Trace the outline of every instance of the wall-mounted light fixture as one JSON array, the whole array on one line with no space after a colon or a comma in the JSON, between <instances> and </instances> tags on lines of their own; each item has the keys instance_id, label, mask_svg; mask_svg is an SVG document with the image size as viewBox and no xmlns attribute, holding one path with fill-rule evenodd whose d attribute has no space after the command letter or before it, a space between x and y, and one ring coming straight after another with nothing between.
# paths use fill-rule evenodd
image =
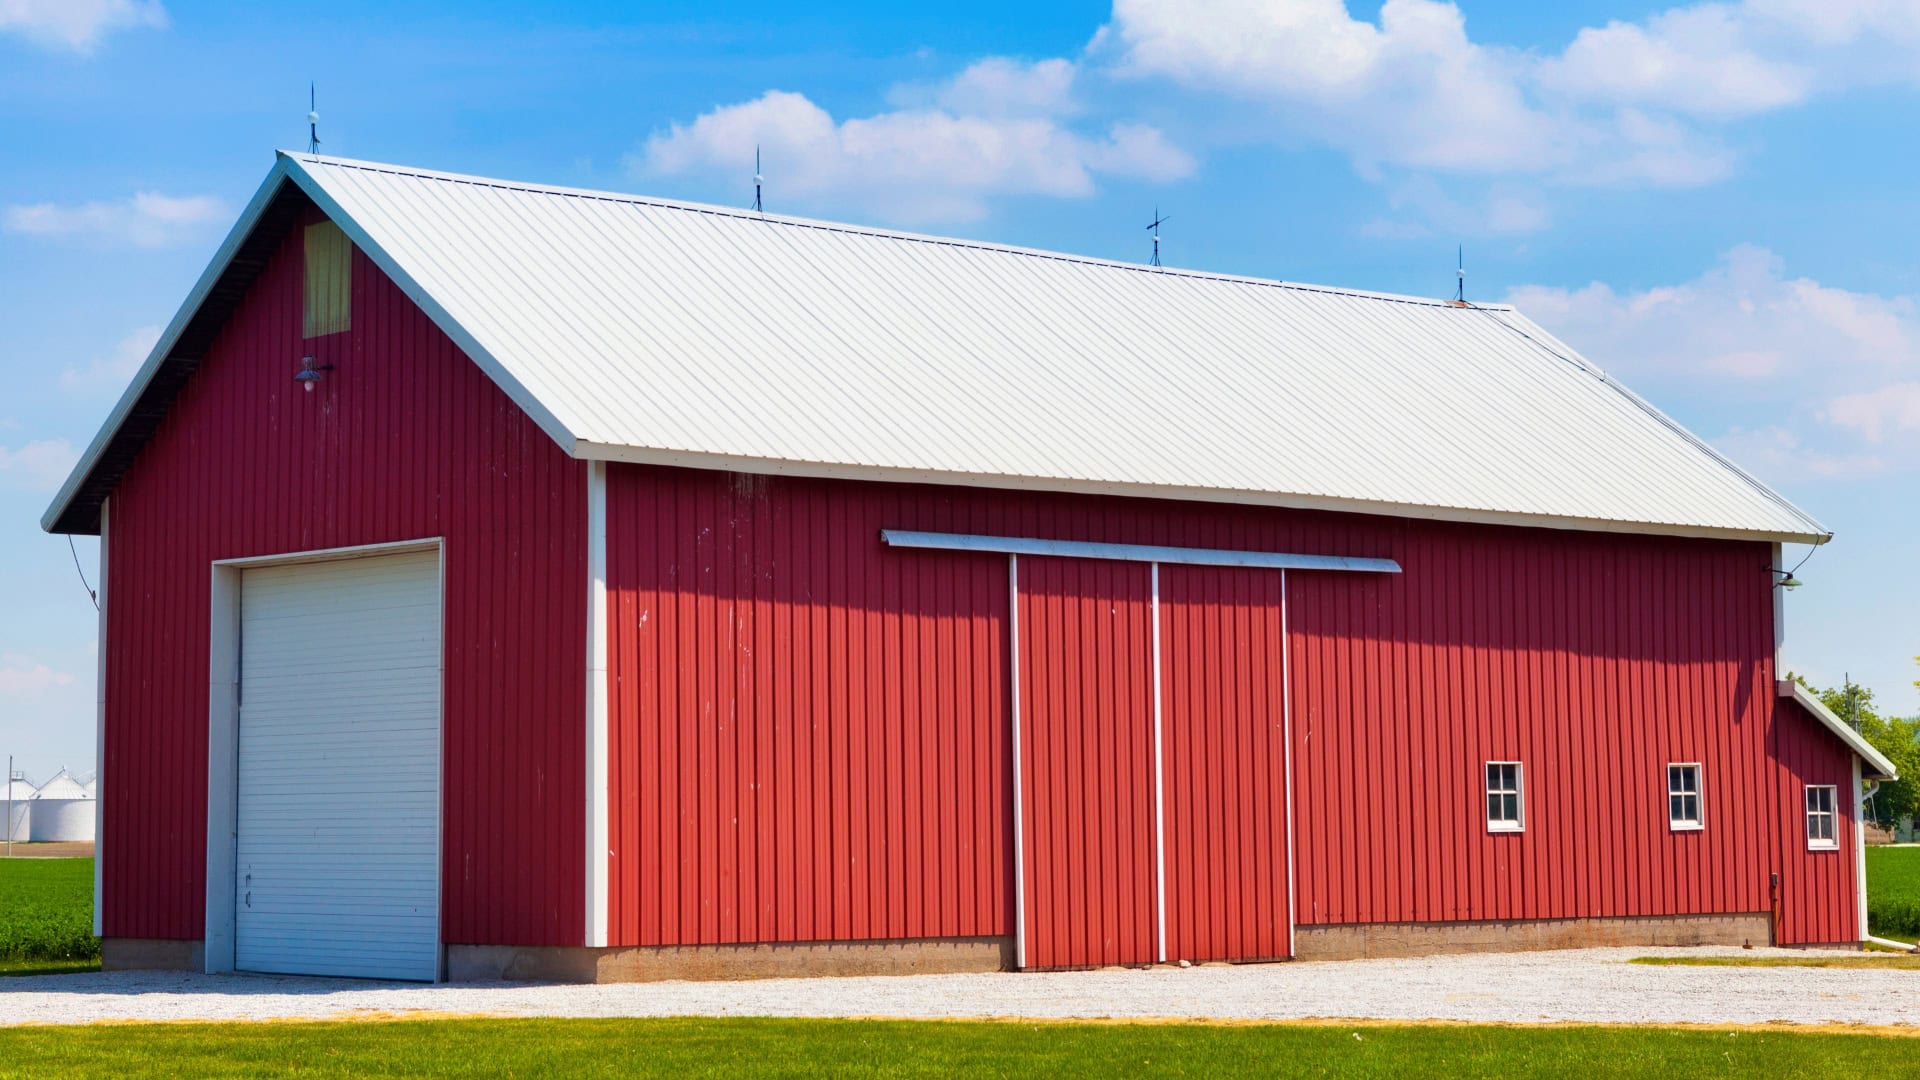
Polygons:
<instances>
[{"instance_id":1,"label":"wall-mounted light fixture","mask_svg":"<svg viewBox=\"0 0 1920 1080\"><path fill-rule=\"evenodd\" d=\"M1804 583L1791 572L1769 568L1769 572L1781 578L1773 584L1779 587L1789 590L1797 589Z\"/></svg>"},{"instance_id":2,"label":"wall-mounted light fixture","mask_svg":"<svg viewBox=\"0 0 1920 1080\"><path fill-rule=\"evenodd\" d=\"M306 392L312 392L316 383L321 379L323 372L333 370L334 364L318 364L315 357L309 355L303 357L301 370L294 377L295 381L301 384Z\"/></svg>"}]
</instances>

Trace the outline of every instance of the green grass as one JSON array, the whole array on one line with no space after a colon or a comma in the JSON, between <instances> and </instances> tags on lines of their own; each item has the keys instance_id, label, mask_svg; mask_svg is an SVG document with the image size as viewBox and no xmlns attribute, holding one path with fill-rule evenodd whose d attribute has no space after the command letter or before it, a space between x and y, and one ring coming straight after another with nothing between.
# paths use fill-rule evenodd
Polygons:
<instances>
[{"instance_id":1,"label":"green grass","mask_svg":"<svg viewBox=\"0 0 1920 1080\"><path fill-rule=\"evenodd\" d=\"M1689 956L1635 957L1629 963L1654 966L1783 967L1854 968L1881 969L1920 969L1920 956L1891 953L1866 954L1848 956L1768 957Z\"/></svg>"},{"instance_id":2,"label":"green grass","mask_svg":"<svg viewBox=\"0 0 1920 1080\"><path fill-rule=\"evenodd\" d=\"M24 959L0 960L0 978L26 976L82 973L99 971L102 963L96 958L46 960L40 959Z\"/></svg>"},{"instance_id":3,"label":"green grass","mask_svg":"<svg viewBox=\"0 0 1920 1080\"><path fill-rule=\"evenodd\" d=\"M1903 1037L1774 1031L1545 1027L968 1023L735 1019L520 1020L466 1019L400 1022L150 1025L8 1029L0 1032L0 1075L196 1076L606 1076L986 1076L1253 1075L1341 1077L1444 1076L1549 1076L1660 1077L1791 1075L1802 1078L1905 1074L1920 1054L1920 1042Z\"/></svg>"},{"instance_id":4,"label":"green grass","mask_svg":"<svg viewBox=\"0 0 1920 1080\"><path fill-rule=\"evenodd\" d=\"M91 934L93 859L0 859L0 961L96 960L99 956L99 942Z\"/></svg>"},{"instance_id":5,"label":"green grass","mask_svg":"<svg viewBox=\"0 0 1920 1080\"><path fill-rule=\"evenodd\" d=\"M1912 941L1920 935L1920 847L1868 847L1866 852L1868 891L1869 927L1872 934Z\"/></svg>"}]
</instances>

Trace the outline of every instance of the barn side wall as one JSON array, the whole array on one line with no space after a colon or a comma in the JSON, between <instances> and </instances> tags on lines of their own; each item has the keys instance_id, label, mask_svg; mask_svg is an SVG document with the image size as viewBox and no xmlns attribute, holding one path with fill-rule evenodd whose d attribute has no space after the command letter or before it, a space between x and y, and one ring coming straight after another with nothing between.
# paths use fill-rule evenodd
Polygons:
<instances>
[{"instance_id":1,"label":"barn side wall","mask_svg":"<svg viewBox=\"0 0 1920 1080\"><path fill-rule=\"evenodd\" d=\"M1822 724L1791 699L1780 698L1774 713L1776 755L1779 763L1777 795L1782 823L1779 861L1783 869L1780 896L1779 939L1781 944L1810 945L1861 941L1864 933L1858 914L1858 822L1852 790L1853 778L1851 752ZM1805 832L1804 801L1806 785L1836 786L1836 849L1809 849Z\"/></svg>"},{"instance_id":2,"label":"barn side wall","mask_svg":"<svg viewBox=\"0 0 1920 1080\"><path fill-rule=\"evenodd\" d=\"M970 937L1013 933L1006 558L885 548L877 534L887 528L1396 558L1402 575L1289 574L1297 923L1309 926L1768 913L1771 874L1805 875L1780 840L1800 819L1779 803L1788 768L1776 760L1770 550L1757 543L1504 528L1273 509L736 475L615 464L608 477L611 722L611 946ZM1495 836L1485 830L1481 769L1489 758L1526 762L1527 829ZM1664 785L1668 762L1701 762L1707 827L1698 833L1669 830ZM1796 904L1816 937L1852 931ZM1852 901L1842 881L1808 884L1838 908Z\"/></svg>"},{"instance_id":3,"label":"barn side wall","mask_svg":"<svg viewBox=\"0 0 1920 1080\"><path fill-rule=\"evenodd\" d=\"M110 938L197 939L204 933L210 564L215 560L433 537L445 537L442 936L449 943L579 944L582 939L582 840L586 542L586 465L567 457L360 252L352 260L351 330L303 340L303 240L297 227L273 255L111 498L112 619L108 620L104 776L104 931ZM292 379L308 352L332 367L308 394Z\"/></svg>"}]
</instances>

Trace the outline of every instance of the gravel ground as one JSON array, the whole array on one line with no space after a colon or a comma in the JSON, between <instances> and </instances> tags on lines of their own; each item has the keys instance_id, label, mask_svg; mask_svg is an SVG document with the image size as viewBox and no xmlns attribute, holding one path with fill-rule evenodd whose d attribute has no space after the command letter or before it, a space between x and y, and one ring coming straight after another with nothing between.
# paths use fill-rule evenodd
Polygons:
<instances>
[{"instance_id":1,"label":"gravel ground","mask_svg":"<svg viewBox=\"0 0 1920 1080\"><path fill-rule=\"evenodd\" d=\"M384 1013L441 1013L576 1017L688 1015L943 1018L981 1017L1278 1019L1351 1018L1517 1022L1756 1023L1920 1025L1920 972L1909 970L1647 966L1623 962L1640 955L1769 955L1773 950L1603 949L1559 952L1061 973L987 974L586 985L499 983L429 986L334 979L119 972L0 979L0 1025L140 1020L322 1018Z\"/></svg>"}]
</instances>

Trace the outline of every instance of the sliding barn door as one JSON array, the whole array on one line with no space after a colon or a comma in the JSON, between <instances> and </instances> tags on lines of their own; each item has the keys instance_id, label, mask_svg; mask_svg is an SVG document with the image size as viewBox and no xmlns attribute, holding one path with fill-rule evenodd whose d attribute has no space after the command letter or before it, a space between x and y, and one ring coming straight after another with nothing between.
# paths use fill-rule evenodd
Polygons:
<instances>
[{"instance_id":1,"label":"sliding barn door","mask_svg":"<svg viewBox=\"0 0 1920 1080\"><path fill-rule=\"evenodd\" d=\"M1286 724L1284 700L1283 576L1274 570L1161 565L1159 605L1162 671L1167 960L1273 960L1290 955Z\"/></svg>"},{"instance_id":2,"label":"sliding barn door","mask_svg":"<svg viewBox=\"0 0 1920 1080\"><path fill-rule=\"evenodd\" d=\"M1032 557L1017 560L1022 878L1025 968L1068 968L1155 962L1157 922L1154 818L1151 568L1143 563Z\"/></svg>"}]
</instances>

